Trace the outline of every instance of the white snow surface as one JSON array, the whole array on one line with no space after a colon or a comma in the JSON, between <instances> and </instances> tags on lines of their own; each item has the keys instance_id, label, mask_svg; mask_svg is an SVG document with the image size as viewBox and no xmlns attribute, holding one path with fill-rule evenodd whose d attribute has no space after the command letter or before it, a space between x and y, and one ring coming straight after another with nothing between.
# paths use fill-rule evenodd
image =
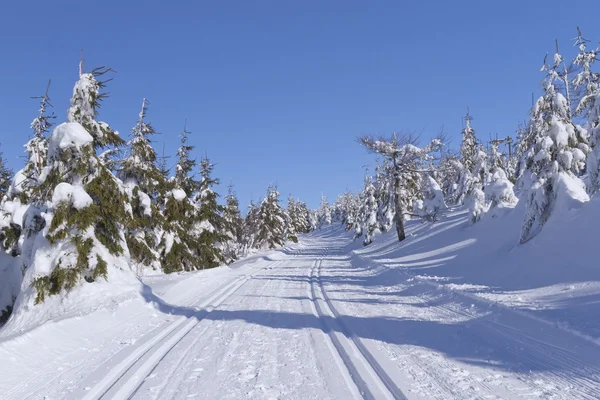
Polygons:
<instances>
[{"instance_id":1,"label":"white snow surface","mask_svg":"<svg viewBox=\"0 0 600 400\"><path fill-rule=\"evenodd\" d=\"M177 201L181 201L187 197L187 195L185 191L181 189L173 189L170 193Z\"/></svg>"},{"instance_id":2,"label":"white snow surface","mask_svg":"<svg viewBox=\"0 0 600 400\"><path fill-rule=\"evenodd\" d=\"M48 156L52 158L60 153L60 151L70 147L78 148L86 145L92 142L93 138L83 126L76 122L65 122L67 123L62 123L55 128L52 134L49 138Z\"/></svg>"},{"instance_id":3,"label":"white snow surface","mask_svg":"<svg viewBox=\"0 0 600 400\"><path fill-rule=\"evenodd\" d=\"M57 204L61 202L66 202L71 204L75 209L80 210L92 204L93 200L85 190L80 186L75 185L75 186L65 182L60 182L55 188L53 193L52 202L53 204Z\"/></svg>"},{"instance_id":4,"label":"white snow surface","mask_svg":"<svg viewBox=\"0 0 600 400\"><path fill-rule=\"evenodd\" d=\"M92 284L77 295L78 303L62 303L62 316L23 332L9 324L0 330L0 396L4 399L125 399L500 399L600 399L600 279L595 242L600 232L600 200L593 199L582 207L557 206L556 212L536 237L524 245L517 245L524 207L508 208L502 218L484 219L473 225L466 210L449 210L439 223L407 222L407 239L399 244L392 232L376 235L372 244L364 247L360 240L352 241L352 233L332 226L300 238L300 242L277 251L259 253L231 265L201 272L145 277L136 289L138 295L113 296L113 286ZM579 191L575 182L562 181L572 195Z\"/></svg>"}]
</instances>

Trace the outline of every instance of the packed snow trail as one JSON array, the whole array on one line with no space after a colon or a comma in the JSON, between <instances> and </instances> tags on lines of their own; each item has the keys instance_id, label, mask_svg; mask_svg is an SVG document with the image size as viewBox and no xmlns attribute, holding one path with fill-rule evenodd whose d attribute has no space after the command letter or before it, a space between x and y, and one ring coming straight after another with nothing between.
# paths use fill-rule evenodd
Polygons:
<instances>
[{"instance_id":1,"label":"packed snow trail","mask_svg":"<svg viewBox=\"0 0 600 400\"><path fill-rule=\"evenodd\" d=\"M0 397L10 399L218 399L494 399L600 399L600 346L519 312L436 286L427 280L417 279L405 268L386 268L350 251L349 239L338 231L328 230L304 237L300 244L262 257L257 257L206 273L151 278L145 297L156 307L139 309L126 304L113 311L111 325L93 325L105 317L92 314L73 320L64 320L0 343Z\"/></svg>"}]
</instances>

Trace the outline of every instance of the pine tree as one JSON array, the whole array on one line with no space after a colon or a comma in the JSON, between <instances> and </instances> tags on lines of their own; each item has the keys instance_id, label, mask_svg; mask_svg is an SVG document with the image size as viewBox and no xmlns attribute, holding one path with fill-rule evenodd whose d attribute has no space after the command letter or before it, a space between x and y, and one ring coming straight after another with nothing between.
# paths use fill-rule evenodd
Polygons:
<instances>
[{"instance_id":1,"label":"pine tree","mask_svg":"<svg viewBox=\"0 0 600 400\"><path fill-rule=\"evenodd\" d=\"M42 96L33 98L40 99L40 104L39 115L31 122L31 128L33 131L33 138L29 140L25 146L26 151L28 154L28 161L26 165L20 173L20 177L21 185L15 184L14 188L18 188L18 194L21 198L23 203L27 202L32 194L32 189L39 184L40 175L43 167L46 163L46 159L48 147L48 142L45 135L52 126L52 121L56 116L47 114L47 109L52 106L50 102L50 98L48 93L50 85L49 81L45 94Z\"/></svg>"},{"instance_id":2,"label":"pine tree","mask_svg":"<svg viewBox=\"0 0 600 400\"><path fill-rule=\"evenodd\" d=\"M83 70L83 62L80 63L79 79L74 88L70 106L68 110L67 117L68 122L76 122L82 125L94 139L93 143L94 149L104 149L108 147L116 148L125 144L124 140L106 123L97 120L97 116L101 103L109 94L102 92L106 85L113 78L103 81L98 80L108 73L113 72L111 68L101 67L93 69L91 73L85 73Z\"/></svg>"},{"instance_id":3,"label":"pine tree","mask_svg":"<svg viewBox=\"0 0 600 400\"><path fill-rule=\"evenodd\" d=\"M197 220L196 229L197 239L196 243L197 249L197 257L201 268L212 268L217 266L225 261L223 256L221 246L227 241L225 221L222 215L223 207L217 203L218 194L212 188L219 183L218 179L212 178L212 174L214 166L207 157L201 159L200 168L200 173L201 179L198 191L193 200L197 210Z\"/></svg>"},{"instance_id":4,"label":"pine tree","mask_svg":"<svg viewBox=\"0 0 600 400\"><path fill-rule=\"evenodd\" d=\"M3 157L3 153L0 151L0 203L3 201L10 187L11 181L13 174L7 165L6 161Z\"/></svg>"},{"instance_id":5,"label":"pine tree","mask_svg":"<svg viewBox=\"0 0 600 400\"><path fill-rule=\"evenodd\" d=\"M590 143L593 149L587 156L588 186L591 193L594 193L600 189L600 73L592 71L592 66L598 59L600 52L600 47L587 51L587 44L589 41L583 38L579 27L575 44L580 51L573 64L580 66L581 70L572 81L575 88L582 91L581 98L575 112L577 116L587 117L587 122L585 126L590 136Z\"/></svg>"},{"instance_id":6,"label":"pine tree","mask_svg":"<svg viewBox=\"0 0 600 400\"><path fill-rule=\"evenodd\" d=\"M467 113L465 117L465 126L462 131L462 141L460 149L461 162L468 171L472 172L475 166L475 159L478 153L479 143L475 135L475 131L471 126L471 121L474 120L467 109Z\"/></svg>"},{"instance_id":7,"label":"pine tree","mask_svg":"<svg viewBox=\"0 0 600 400\"><path fill-rule=\"evenodd\" d=\"M446 203L452 205L456 205L460 204L460 197L461 193L460 188L461 179L465 178L463 172L465 169L457 156L452 154L445 154L440 163L440 170L442 171L440 179L441 188L445 198Z\"/></svg>"},{"instance_id":8,"label":"pine tree","mask_svg":"<svg viewBox=\"0 0 600 400\"><path fill-rule=\"evenodd\" d=\"M550 216L560 187L566 180L575 185L583 185L583 182L575 175L584 168L585 154L578 145L585 142L585 133L573 123L567 99L556 88L555 81L561 80L558 70L563 58L555 53L553 66L549 66L544 63L542 70L546 72L546 78L544 84L544 94L537 102L533 111L532 122L532 136L535 140L532 152L534 156L527 173L536 177L529 191L527 201L527 210L521 233L520 242L525 243L539 232Z\"/></svg>"},{"instance_id":9,"label":"pine tree","mask_svg":"<svg viewBox=\"0 0 600 400\"><path fill-rule=\"evenodd\" d=\"M394 214L393 177L393 173L388 161L384 159L383 165L377 165L376 169L375 184L375 196L377 200L377 215L378 227L381 231L386 232L393 226Z\"/></svg>"},{"instance_id":10,"label":"pine tree","mask_svg":"<svg viewBox=\"0 0 600 400\"><path fill-rule=\"evenodd\" d=\"M256 240L256 233L258 228L258 224L260 208L256 206L252 200L249 204L247 214L244 219L243 226L243 252L247 253L250 249L255 248Z\"/></svg>"},{"instance_id":11,"label":"pine tree","mask_svg":"<svg viewBox=\"0 0 600 400\"><path fill-rule=\"evenodd\" d=\"M432 175L425 175L421 181L421 194L418 199L414 202L413 213L423 219L430 222L434 222L440 220L440 213L446 209L446 205L443 192L440 186Z\"/></svg>"},{"instance_id":12,"label":"pine tree","mask_svg":"<svg viewBox=\"0 0 600 400\"><path fill-rule=\"evenodd\" d=\"M228 193L225 198L226 203L223 212L225 235L227 238L224 243L223 252L223 256L227 265L238 259L238 257L242 254L243 236L243 220L240 213L239 206L239 202L231 184L228 189Z\"/></svg>"},{"instance_id":13,"label":"pine tree","mask_svg":"<svg viewBox=\"0 0 600 400\"><path fill-rule=\"evenodd\" d=\"M269 187L267 193L261 204L258 214L255 248L267 248L271 249L281 247L285 244L286 217L279 204L279 193L275 187Z\"/></svg>"},{"instance_id":14,"label":"pine tree","mask_svg":"<svg viewBox=\"0 0 600 400\"><path fill-rule=\"evenodd\" d=\"M186 127L188 122L185 122L183 130L180 135L180 146L177 153L178 161L176 165L175 178L175 184L180 188L185 191L188 196L191 196L198 189L198 184L192 175L193 168L196 166L196 160L190 158L190 153L195 147L187 144L188 136L191 132L187 131Z\"/></svg>"},{"instance_id":15,"label":"pine tree","mask_svg":"<svg viewBox=\"0 0 600 400\"><path fill-rule=\"evenodd\" d=\"M306 205L301 202L297 201L290 195L288 198L287 214L289 218L289 224L293 226L291 228L293 233L308 233L308 220L307 211Z\"/></svg>"},{"instance_id":16,"label":"pine tree","mask_svg":"<svg viewBox=\"0 0 600 400\"><path fill-rule=\"evenodd\" d=\"M80 79L76 84L67 117L69 121L56 127L49 139L47 163L42 174L44 178L36 188L36 195L47 207L44 213L48 226L46 238L56 255L48 273L46 268L31 282L36 291L36 303L43 301L48 296L72 289L83 280L91 282L101 278L108 279L109 269L128 268L126 253L127 247L124 238L124 225L130 217L128 210L129 205L120 183L97 155L95 149L109 145L117 145L122 142L106 123L96 121L100 100L107 96L99 91L105 85L96 81L99 69L91 74L80 74ZM33 259L24 261L25 266L36 266L35 254Z\"/></svg>"},{"instance_id":17,"label":"pine tree","mask_svg":"<svg viewBox=\"0 0 600 400\"><path fill-rule=\"evenodd\" d=\"M197 163L188 155L194 147L187 144L187 138L189 134L184 123L184 128L180 136L181 144L178 150L174 178L169 181L169 190L166 194L163 207L163 213L165 225L160 244L159 244L161 264L164 272L169 273L179 271L191 271L200 267L198 258L199 250L197 238L198 209L192 201L191 197L198 187L198 182L191 176L192 170ZM165 167L160 170L164 177Z\"/></svg>"},{"instance_id":18,"label":"pine tree","mask_svg":"<svg viewBox=\"0 0 600 400\"><path fill-rule=\"evenodd\" d=\"M365 179L362 195L363 200L362 209L360 213L362 218L361 224L364 235L363 245L369 245L372 241L374 233L378 230L377 213L378 208L375 196L375 188L373 184L371 176L366 176Z\"/></svg>"},{"instance_id":19,"label":"pine tree","mask_svg":"<svg viewBox=\"0 0 600 400\"><path fill-rule=\"evenodd\" d=\"M153 127L145 121L148 109L148 102L144 97L138 121L131 133L131 138L127 144L129 150L128 155L121 163L118 175L128 189L132 208L132 217L127 228L126 238L132 260L141 266L150 266L155 269L160 269L159 254L156 250L162 229L163 219L158 202L159 194L163 197L168 189L168 183L156 163L157 158L149 137L156 133Z\"/></svg>"},{"instance_id":20,"label":"pine tree","mask_svg":"<svg viewBox=\"0 0 600 400\"><path fill-rule=\"evenodd\" d=\"M320 207L317 214L318 222L318 228L321 229L325 226L331 225L332 221L331 208L327 199L326 196L321 196L321 202Z\"/></svg>"}]
</instances>

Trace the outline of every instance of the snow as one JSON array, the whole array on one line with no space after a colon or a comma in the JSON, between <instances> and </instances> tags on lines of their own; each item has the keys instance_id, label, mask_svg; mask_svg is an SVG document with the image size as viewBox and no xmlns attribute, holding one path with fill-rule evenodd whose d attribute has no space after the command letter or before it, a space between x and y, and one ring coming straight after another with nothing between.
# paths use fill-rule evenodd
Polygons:
<instances>
[{"instance_id":1,"label":"snow","mask_svg":"<svg viewBox=\"0 0 600 400\"><path fill-rule=\"evenodd\" d=\"M93 200L81 186L75 186L65 182L61 182L55 187L52 198L52 203L57 205L61 202L66 202L72 205L75 209L80 210L92 204Z\"/></svg>"},{"instance_id":2,"label":"snow","mask_svg":"<svg viewBox=\"0 0 600 400\"><path fill-rule=\"evenodd\" d=\"M152 212L151 205L151 200L149 196L145 193L140 190L139 192L138 190L138 198L140 199L140 203L143 210L144 215L149 216L151 216Z\"/></svg>"},{"instance_id":3,"label":"snow","mask_svg":"<svg viewBox=\"0 0 600 400\"><path fill-rule=\"evenodd\" d=\"M541 232L524 246L516 244L525 208L521 205L506 208L503 217L470 224L470 214L464 209L449 209L439 222L407 221L407 239L398 244L394 231L375 234L373 243L365 248L341 227L332 226L308 235L299 235L300 243L279 250L259 253L228 266L199 272L143 277L141 281L124 278L110 284L99 282L61 298L50 299L50 306L31 306L37 323L18 315L0 330L0 389L3 399L40 398L96 398L171 399L202 398L239 399L251 398L324 399L400 398L417 399L525 398L579 399L600 397L600 318L600 276L594 242L600 233L600 199L587 200L579 180L564 174L558 180L569 201L557 198L554 211ZM64 249L40 246L48 259Z\"/></svg>"},{"instance_id":4,"label":"snow","mask_svg":"<svg viewBox=\"0 0 600 400\"><path fill-rule=\"evenodd\" d=\"M177 189L174 189L170 192L173 197L178 201L181 201L187 197L187 195L184 190L176 188Z\"/></svg>"},{"instance_id":5,"label":"snow","mask_svg":"<svg viewBox=\"0 0 600 400\"><path fill-rule=\"evenodd\" d=\"M48 156L51 158L56 157L62 150L73 147L77 149L90 143L94 140L92 137L82 125L76 122L68 122L66 123L62 123L55 128L52 134L49 138L48 149Z\"/></svg>"}]
</instances>

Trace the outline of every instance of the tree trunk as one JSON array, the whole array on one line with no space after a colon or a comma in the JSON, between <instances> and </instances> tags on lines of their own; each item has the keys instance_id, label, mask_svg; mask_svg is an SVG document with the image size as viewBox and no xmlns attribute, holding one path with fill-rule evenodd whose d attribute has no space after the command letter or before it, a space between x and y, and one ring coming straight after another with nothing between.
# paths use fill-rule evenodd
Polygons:
<instances>
[{"instance_id":1,"label":"tree trunk","mask_svg":"<svg viewBox=\"0 0 600 400\"><path fill-rule=\"evenodd\" d=\"M394 182L395 204L395 222L397 234L399 242L403 241L406 237L403 217L404 213L402 208L401 195L401 180L399 175L397 161L395 157L393 158L395 171Z\"/></svg>"}]
</instances>

